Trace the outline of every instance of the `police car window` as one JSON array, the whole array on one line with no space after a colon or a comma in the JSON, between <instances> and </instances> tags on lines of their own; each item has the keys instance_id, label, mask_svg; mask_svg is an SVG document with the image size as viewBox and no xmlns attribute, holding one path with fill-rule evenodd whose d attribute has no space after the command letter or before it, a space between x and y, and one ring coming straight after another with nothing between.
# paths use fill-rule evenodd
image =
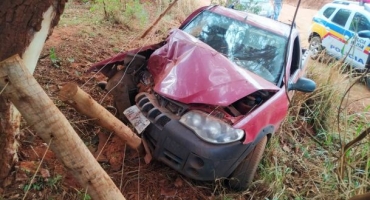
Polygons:
<instances>
[{"instance_id":1,"label":"police car window","mask_svg":"<svg viewBox=\"0 0 370 200\"><path fill-rule=\"evenodd\" d=\"M339 24L337 25L345 26L346 23L351 13L351 11L347 9L340 9L335 15L332 20L332 22Z\"/></svg>"},{"instance_id":2,"label":"police car window","mask_svg":"<svg viewBox=\"0 0 370 200\"><path fill-rule=\"evenodd\" d=\"M323 14L326 18L330 18L330 17L333 13L335 10L335 8L331 7L327 8L323 13Z\"/></svg>"},{"instance_id":3,"label":"police car window","mask_svg":"<svg viewBox=\"0 0 370 200\"><path fill-rule=\"evenodd\" d=\"M368 19L363 15L359 13L356 13L350 25L350 30L356 32L362 31L365 30L370 30L370 24Z\"/></svg>"}]
</instances>

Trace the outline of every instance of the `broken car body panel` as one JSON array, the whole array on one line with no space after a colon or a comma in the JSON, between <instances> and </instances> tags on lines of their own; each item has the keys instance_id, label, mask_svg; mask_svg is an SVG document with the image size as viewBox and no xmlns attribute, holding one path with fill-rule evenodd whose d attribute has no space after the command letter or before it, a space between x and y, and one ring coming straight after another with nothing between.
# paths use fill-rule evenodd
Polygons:
<instances>
[{"instance_id":1,"label":"broken car body panel","mask_svg":"<svg viewBox=\"0 0 370 200\"><path fill-rule=\"evenodd\" d=\"M278 90L278 87L262 78L250 72L243 70L220 53L192 36L180 30L174 30L167 39L167 43L152 54L148 62L148 68L154 79L154 91L161 95L186 104L193 103L199 103L222 106L227 106L240 99L258 90L264 89L269 90Z\"/></svg>"}]
</instances>

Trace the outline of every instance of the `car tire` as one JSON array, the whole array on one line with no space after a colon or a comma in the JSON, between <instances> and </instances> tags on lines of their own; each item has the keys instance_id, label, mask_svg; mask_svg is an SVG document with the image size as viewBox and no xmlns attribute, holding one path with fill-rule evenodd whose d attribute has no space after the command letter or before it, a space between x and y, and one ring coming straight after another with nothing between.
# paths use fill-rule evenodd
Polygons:
<instances>
[{"instance_id":1,"label":"car tire","mask_svg":"<svg viewBox=\"0 0 370 200\"><path fill-rule=\"evenodd\" d=\"M370 77L368 76L366 77L365 78L365 83L366 87L370 90Z\"/></svg>"},{"instance_id":2,"label":"car tire","mask_svg":"<svg viewBox=\"0 0 370 200\"><path fill-rule=\"evenodd\" d=\"M321 38L318 36L313 36L310 41L309 47L310 53L310 55L311 59L316 60L319 56L323 48L322 45Z\"/></svg>"},{"instance_id":3,"label":"car tire","mask_svg":"<svg viewBox=\"0 0 370 200\"><path fill-rule=\"evenodd\" d=\"M267 141L267 136L264 136L258 143L254 148L246 157L237 167L230 176L228 180L227 179L227 183L230 188L238 191L247 189L251 182L252 182L258 166L262 158L263 154Z\"/></svg>"}]
</instances>

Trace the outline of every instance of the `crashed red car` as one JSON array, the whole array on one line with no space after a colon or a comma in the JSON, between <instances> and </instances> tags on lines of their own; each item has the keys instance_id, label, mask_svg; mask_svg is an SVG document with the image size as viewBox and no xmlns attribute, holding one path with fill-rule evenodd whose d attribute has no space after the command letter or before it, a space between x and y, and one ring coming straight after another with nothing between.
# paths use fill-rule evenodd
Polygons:
<instances>
[{"instance_id":1,"label":"crashed red car","mask_svg":"<svg viewBox=\"0 0 370 200\"><path fill-rule=\"evenodd\" d=\"M95 64L92 69L100 71L109 78L105 89L112 93L121 119L132 124L148 146L154 158L166 164L186 176L198 180L210 181L219 178L225 178L231 187L237 189L245 189L252 180L268 140L274 133L287 115L289 100L294 91L312 92L315 88L315 82L301 76L304 74L304 61L297 30L293 27L267 18L218 6L210 6L198 9L187 18L179 28L171 31L167 39L163 42L129 51Z\"/></svg>"}]
</instances>

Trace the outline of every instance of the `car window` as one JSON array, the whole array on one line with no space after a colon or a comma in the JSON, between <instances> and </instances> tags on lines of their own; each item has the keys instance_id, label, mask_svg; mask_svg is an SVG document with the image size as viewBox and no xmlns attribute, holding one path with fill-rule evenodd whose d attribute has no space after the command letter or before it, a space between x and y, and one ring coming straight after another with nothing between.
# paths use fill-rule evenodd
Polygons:
<instances>
[{"instance_id":1,"label":"car window","mask_svg":"<svg viewBox=\"0 0 370 200\"><path fill-rule=\"evenodd\" d=\"M188 24L183 30L197 38L225 56L237 65L258 75L273 83L277 84L278 81L282 72L285 53L285 49L287 38L268 31L225 16L208 11L204 11Z\"/></svg>"},{"instance_id":2,"label":"car window","mask_svg":"<svg viewBox=\"0 0 370 200\"><path fill-rule=\"evenodd\" d=\"M332 20L332 22L337 23L337 24L342 26L344 27L351 13L351 11L347 9L340 9L335 15Z\"/></svg>"},{"instance_id":3,"label":"car window","mask_svg":"<svg viewBox=\"0 0 370 200\"><path fill-rule=\"evenodd\" d=\"M350 25L350 30L356 32L356 33L360 31L366 30L370 30L370 24L368 19L363 15L359 13L356 13Z\"/></svg>"},{"instance_id":4,"label":"car window","mask_svg":"<svg viewBox=\"0 0 370 200\"><path fill-rule=\"evenodd\" d=\"M330 17L333 13L335 10L335 8L331 7L327 8L326 8L324 12L323 11L323 15L327 18L331 18Z\"/></svg>"}]
</instances>

